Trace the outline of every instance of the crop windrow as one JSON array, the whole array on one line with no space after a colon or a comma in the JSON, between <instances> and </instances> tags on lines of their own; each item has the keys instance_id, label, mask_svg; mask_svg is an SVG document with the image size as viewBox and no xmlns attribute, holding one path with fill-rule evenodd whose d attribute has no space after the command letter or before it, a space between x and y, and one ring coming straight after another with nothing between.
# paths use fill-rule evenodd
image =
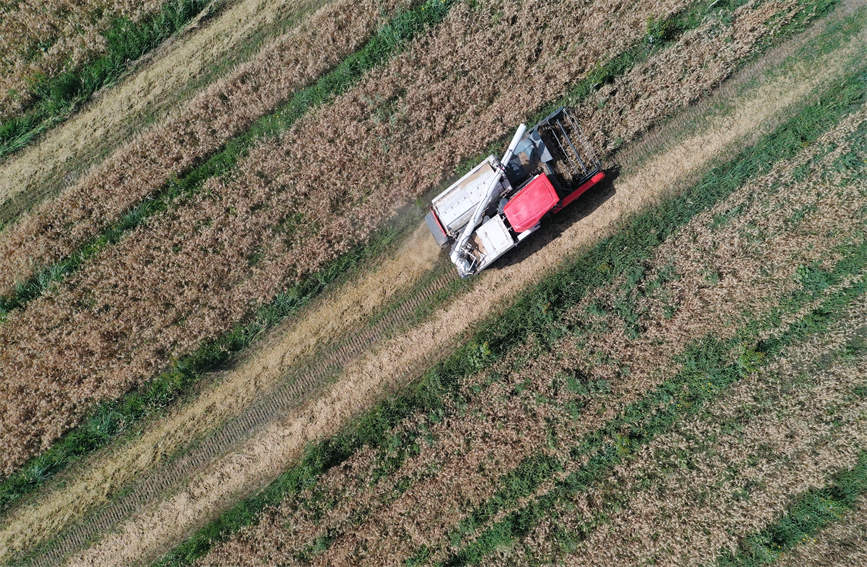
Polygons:
<instances>
[{"instance_id":1,"label":"crop windrow","mask_svg":"<svg viewBox=\"0 0 867 567\"><path fill-rule=\"evenodd\" d=\"M745 538L734 553L728 550L721 551L716 562L717 567L754 567L773 564L780 556L796 547L812 536L836 522L856 508L858 501L867 491L867 452L862 451L857 463L854 467L838 471L824 487L809 490L793 499L788 506L786 512L775 521L761 530Z\"/></svg>"},{"instance_id":2,"label":"crop windrow","mask_svg":"<svg viewBox=\"0 0 867 567\"><path fill-rule=\"evenodd\" d=\"M203 554L213 543L228 538L232 533L254 521L264 507L277 504L285 497L313 484L323 472L345 460L363 446L377 447L386 436L386 431L415 411L437 411L465 377L491 365L531 334L544 344L556 340L565 331L555 323L558 315L590 290L616 277L634 262L644 257L664 238L698 212L719 201L754 174L767 170L772 162L790 157L806 142L814 141L818 135L860 104L862 78L855 74L837 88L821 97L819 103L805 107L771 135L766 136L755 146L740 153L737 158L715 169L693 188L652 210L634 217L616 235L606 239L565 269L550 277L524 295L498 318L483 325L477 334L448 358L427 372L423 378L398 395L379 404L336 436L308 449L300 463L283 474L262 493L241 503L204 528L162 560L165 565L187 564ZM594 268L601 265L609 266L604 272Z\"/></svg>"},{"instance_id":3,"label":"crop windrow","mask_svg":"<svg viewBox=\"0 0 867 567\"><path fill-rule=\"evenodd\" d=\"M215 341L206 343L191 355L183 358L171 369L157 377L151 384L133 392L118 402L100 404L87 420L82 428L73 430L47 452L33 460L0 487L0 502L6 506L21 495L39 486L56 471L65 467L68 461L73 460L107 443L117 432L125 429L143 415L158 413L199 379L202 372L223 364L235 347L227 347L221 345L234 345L239 349L248 342L236 340L240 336L253 336L269 326L259 325L260 315L255 315L252 323L236 325L230 332ZM323 279L319 274L314 276L277 297L271 305L263 308L264 312L285 313L293 311L283 309L288 297L291 304L300 289L320 289ZM694 14L690 17L680 14L674 20L680 22L691 22L695 20ZM585 91L590 83L582 80L575 89ZM673 27L681 32L688 30L688 24L683 23ZM677 37L677 32L661 43L668 45ZM329 281L328 273L334 270L324 270L324 281ZM574 88L571 100L577 100ZM307 292L300 292L301 296L308 297ZM348 265L339 261L335 265ZM268 318L273 324L277 319ZM646 43L652 43L649 35ZM810 13L814 16L822 11ZM640 61L637 56L632 61Z\"/></svg>"},{"instance_id":4,"label":"crop windrow","mask_svg":"<svg viewBox=\"0 0 867 567\"><path fill-rule=\"evenodd\" d=\"M145 15L138 22L122 17L117 18L107 30L102 33L106 51L94 59L54 76L43 76L29 84L29 108L21 115L13 116L0 123L0 160L27 145L39 135L68 117L102 87L112 84L129 68L130 64L156 47L166 39L180 30L206 7L213 4L212 0L170 0L154 13ZM218 2L215 6L222 7L226 2Z\"/></svg>"}]
</instances>

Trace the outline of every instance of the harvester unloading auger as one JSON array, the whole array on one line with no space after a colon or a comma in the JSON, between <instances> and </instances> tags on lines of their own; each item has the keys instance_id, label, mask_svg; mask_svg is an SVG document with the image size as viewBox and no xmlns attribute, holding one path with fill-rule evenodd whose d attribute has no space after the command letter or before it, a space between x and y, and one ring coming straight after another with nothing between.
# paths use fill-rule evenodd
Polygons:
<instances>
[{"instance_id":1,"label":"harvester unloading auger","mask_svg":"<svg viewBox=\"0 0 867 567\"><path fill-rule=\"evenodd\" d=\"M502 159L490 155L460 179L434 198L425 220L437 243L444 246L453 241L450 257L462 278L479 273L538 229L543 217L560 211L605 177L599 162L571 114L561 107L529 130L524 123L518 127Z\"/></svg>"}]
</instances>

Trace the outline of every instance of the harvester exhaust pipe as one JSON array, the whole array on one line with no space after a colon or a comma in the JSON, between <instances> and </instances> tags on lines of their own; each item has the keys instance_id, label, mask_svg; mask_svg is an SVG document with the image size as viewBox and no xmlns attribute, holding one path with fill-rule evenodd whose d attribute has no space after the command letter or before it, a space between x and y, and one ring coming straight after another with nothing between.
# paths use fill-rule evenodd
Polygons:
<instances>
[{"instance_id":1,"label":"harvester exhaust pipe","mask_svg":"<svg viewBox=\"0 0 867 567\"><path fill-rule=\"evenodd\" d=\"M505 172L505 164L508 164L512 157L518 144L523 137L527 129L526 124L522 123L517 129L502 159L495 165L500 172L490 183L485 193L485 198L481 200L475 209L474 213L457 240L450 255L450 259L457 267L459 275L463 278L469 276L472 272L472 265L468 259L465 247L472 233L478 225L490 202L497 197L497 190L501 179Z\"/></svg>"}]
</instances>

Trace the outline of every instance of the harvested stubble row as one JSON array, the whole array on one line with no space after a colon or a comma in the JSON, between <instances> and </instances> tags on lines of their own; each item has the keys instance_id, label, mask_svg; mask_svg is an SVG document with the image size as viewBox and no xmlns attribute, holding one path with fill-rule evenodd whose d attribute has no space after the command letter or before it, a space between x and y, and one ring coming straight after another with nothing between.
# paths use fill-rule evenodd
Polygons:
<instances>
[{"instance_id":1,"label":"harvested stubble row","mask_svg":"<svg viewBox=\"0 0 867 567\"><path fill-rule=\"evenodd\" d=\"M42 76L54 76L65 70L75 68L86 60L104 51L106 46L102 33L120 16L135 21L146 15L156 11L163 5L164 0L90 0L82 2L71 2L63 0L34 1L28 0L0 6L0 43L3 47L0 57L0 120L22 110L32 100L31 83Z\"/></svg>"},{"instance_id":2,"label":"harvested stubble row","mask_svg":"<svg viewBox=\"0 0 867 567\"><path fill-rule=\"evenodd\" d=\"M789 174L821 151L821 146L744 188L711 212L699 216L647 261L648 274L656 268L678 276L661 279L650 274L645 283L658 282L654 296L644 301L656 304L664 296L675 312L645 308L644 330L638 338L621 342L627 319L614 317L605 328L591 323L582 336L565 339L545 353L530 343L487 372L467 380L456 403L450 400L444 421L438 415L414 416L390 432L386 451L362 449L343 466L329 471L317 484L266 513L259 525L239 534L201 561L204 565L235 562L242 557L250 564L305 560L320 564L396 561L408 558L419 545L453 551L471 534L453 531L468 510L491 496L498 487L495 480L517 462L546 447L533 465L539 472L551 467L561 452L556 446L600 426L631 401L678 369L670 361L688 336L712 333L722 337L732 332L732 323L744 317L744 311L766 311L799 284L792 279L795 266L821 258L833 263L835 255L829 252L858 220L856 208L836 209L837 198L852 200L843 186L830 193L819 190L815 179L793 184ZM684 244L705 233L718 211L740 205L742 215L711 235L715 242L741 242L711 256L710 264L695 265ZM583 372L601 358L599 352L583 344L597 332L601 343L620 342L617 354L624 360L619 374L600 378ZM764 242L753 244L737 238L743 228L759 221L776 227ZM800 223L773 223L780 211L797 211L818 201L821 207ZM738 269L714 286L704 279L705 269L724 269L734 263ZM572 309L573 316L584 313L599 300L594 295ZM812 250L774 247L791 239ZM616 295L624 282L618 281L603 288ZM814 169L816 174L844 150L840 150ZM824 221L832 206L839 223ZM837 239L824 238L825 231L836 228ZM851 121L836 134L852 134ZM563 376L578 376L564 382Z\"/></svg>"},{"instance_id":3,"label":"harvested stubble row","mask_svg":"<svg viewBox=\"0 0 867 567\"><path fill-rule=\"evenodd\" d=\"M298 162L274 153L276 143L268 143L252 153L247 162L250 173L234 180L208 183L209 194L190 207L148 227L144 227L91 268L69 281L60 292L36 302L24 314L9 320L0 335L12 336L9 328L32 337L26 342L47 340L67 345L65 361L21 360L20 374L42 376L41 399L51 399L51 411L42 403L37 411L17 401L7 414L10 422L20 424L9 432L10 446L22 446L21 460L35 452L37 439L46 445L78 418L89 400L111 396L144 379L171 354L179 353L243 315L251 298L267 298L292 275L292 268L304 270L297 261L306 261L308 270L350 245L343 234L329 249L305 258L294 251L264 250L265 243L283 236L273 228L282 215L289 215L296 201L280 189L304 171ZM472 11L463 6L447 20L445 28L415 48L426 62L426 47L457 44L465 31L488 25L476 22ZM422 99L446 88L434 79L439 68L431 65L418 71L419 95ZM366 99L365 89L378 88L379 72L367 83L336 102L335 108L353 108L358 101ZM374 122L355 124L351 113L346 122L331 119L330 124L346 134L363 139L363 130ZM66 320L71 327L78 306L90 307L83 315L93 322L67 334L57 320ZM316 125L307 123L284 138L292 149L308 142L306 130ZM374 140L358 144L366 154L380 153L378 168L389 162L387 151ZM646 12L631 17L636 25L648 17ZM346 164L335 163L332 172L346 172ZM400 68L409 69L408 55L397 62ZM74 393L63 384L80 379ZM342 140L322 140L320 144L342 145ZM96 361L110 358L114 369ZM680 75L687 85L696 75ZM444 56L437 62L447 66L453 63ZM166 306L161 313L154 313L153 305ZM451 103L456 109L464 103L452 99ZM28 378L27 392L32 393L32 379ZM252 257L260 259L254 267L249 266ZM28 414L25 426L17 417ZM192 226L198 232L194 238L188 233ZM530 23L515 29L535 29ZM469 54L458 53L458 58L465 61ZM412 160L403 155L408 170ZM622 43L615 43L612 50L622 49ZM750 38L762 35L751 29ZM139 300L131 304L126 297L135 297ZM40 352L39 346L24 352ZM185 290L180 297L173 289ZM475 56L483 67L482 55ZM745 8L738 15L750 14ZM166 326L167 332L154 331Z\"/></svg>"},{"instance_id":4,"label":"harvested stubble row","mask_svg":"<svg viewBox=\"0 0 867 567\"><path fill-rule=\"evenodd\" d=\"M96 234L114 222L131 207L218 149L235 135L248 129L256 119L269 113L298 90L338 63L343 57L359 48L397 7L409 4L411 0L400 0L352 2L341 0L323 7L311 16L307 24L270 43L256 57L190 100L182 109L120 148L57 198L44 203L0 234L0 294L8 295L16 283L26 280L37 270L68 256Z\"/></svg>"},{"instance_id":5,"label":"harvested stubble row","mask_svg":"<svg viewBox=\"0 0 867 567\"><path fill-rule=\"evenodd\" d=\"M581 8L584 18L557 18L564 6L550 4L541 9L516 4L453 8L443 25L333 104L298 124L278 141L269 141L250 151L233 179L210 180L188 206L149 221L69 280L12 316L0 328L4 372L1 440L9 448L3 470L7 473L74 425L92 401L115 396L148 378L170 359L239 320L256 302L267 301L287 282L335 257L376 226L401 199L424 191L443 170L443 163L424 146L424 139L437 138L447 119L465 126L448 137L456 146L439 154L450 166L478 151L483 141L470 133L475 109L465 110L467 84L493 84L511 70L525 76L556 64L564 67L546 97L558 95L595 60L608 58L642 35L647 17L663 17L687 2L599 3ZM405 92L417 116L393 123L402 129L406 152L396 156L383 145L381 116L367 117L370 103L385 86ZM373 198L370 205L328 223L320 217L336 197L331 191L339 185L345 198L364 180L376 179L381 171L383 180L407 188L400 196L382 190L388 206ZM517 71L501 50L512 51L527 40L543 46L553 61L525 61ZM453 70L461 65L474 78L455 81ZM575 37L593 38L560 53L557 45L570 45ZM404 173L400 180L385 174L393 168ZM488 136L507 131L503 123ZM491 57L501 57L500 65L491 65ZM465 35L474 33L475 41L466 43ZM406 80L398 87L395 77L403 75ZM543 34L539 21L550 23ZM600 27L611 31L599 38ZM321 234L309 234L321 226Z\"/></svg>"}]
</instances>

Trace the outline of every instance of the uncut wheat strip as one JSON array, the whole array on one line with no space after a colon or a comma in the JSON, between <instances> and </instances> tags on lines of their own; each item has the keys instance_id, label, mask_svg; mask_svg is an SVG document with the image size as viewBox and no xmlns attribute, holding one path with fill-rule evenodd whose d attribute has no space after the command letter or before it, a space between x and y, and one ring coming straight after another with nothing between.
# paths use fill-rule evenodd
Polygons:
<instances>
[{"instance_id":1,"label":"uncut wheat strip","mask_svg":"<svg viewBox=\"0 0 867 567\"><path fill-rule=\"evenodd\" d=\"M675 189L679 179L689 179L711 160L733 150L731 145L757 135L756 125L772 119L806 96L816 87L844 73L853 53L858 53L859 43L851 42L819 61L822 72L817 74L813 66L793 69L789 75L765 83L728 114L708 123L704 129L645 164L642 170L618 180L617 193L596 209L594 213L567 228L546 246L518 265L482 274L484 291L469 292L455 307L438 312L431 321L392 339L349 370L316 402L261 433L244 448L193 478L186 489L162 502L152 504L148 509L123 524L117 532L77 557L81 561L116 563L154 553L232 502L274 478L297 457L305 443L334 433L341 424L378 398L382 393L403 383L404 371L416 371L455 341L473 324L494 312L504 300L537 280L542 274L558 265L570 252L588 245L609 233L622 215L641 210ZM680 177L671 178L675 165Z\"/></svg>"},{"instance_id":2,"label":"uncut wheat strip","mask_svg":"<svg viewBox=\"0 0 867 567\"><path fill-rule=\"evenodd\" d=\"M8 222L48 197L74 186L86 172L150 125L162 122L172 112L197 94L192 89L199 81L203 87L231 73L233 68L218 71L215 77L209 78L210 74L260 34L264 34L266 40L277 37L282 22L302 21L328 0L305 0L290 4L276 3L269 0L236 0L206 22L193 24L184 32L183 41L169 41L157 48L126 77L108 89L104 89L74 114L42 135L38 143L29 145L3 160L0 169L0 222Z\"/></svg>"},{"instance_id":3,"label":"uncut wheat strip","mask_svg":"<svg viewBox=\"0 0 867 567\"><path fill-rule=\"evenodd\" d=\"M423 223L395 252L394 256L379 263L376 268L324 295L300 317L289 321L274 330L266 340L234 365L233 371L220 373L189 403L145 428L141 434L82 464L30 504L9 513L0 534L0 543L11 550L24 549L80 519L84 513L105 502L138 475L157 466L184 446L240 413L257 399L261 392L271 390L301 358L313 355L319 346L361 324L390 298L412 284L434 264L440 251Z\"/></svg>"},{"instance_id":4,"label":"uncut wheat strip","mask_svg":"<svg viewBox=\"0 0 867 567\"><path fill-rule=\"evenodd\" d=\"M815 370L824 355L832 353L856 335L863 335L867 305L855 303L844 320L826 335L792 347L768 368L737 384L699 417L691 418L671 432L659 436L633 460L621 466L609 478L565 506L561 506L514 551L552 561L593 565L630 564L650 562L696 565L715 555L717 550L734 546L739 538L759 529L782 512L789 499L810 487L821 486L829 473L855 463L867 434L861 422L867 403L851 392L866 383L859 366L866 357L828 368ZM555 531L580 533L585 522L604 513L600 508L610 498L623 503L604 517L604 523L579 542L566 559L554 539ZM499 557L503 564L515 559L507 551ZM798 384L802 373L809 372L808 384ZM740 491L752 488L749 499L739 497ZM683 466L683 454L689 454L687 466Z\"/></svg>"},{"instance_id":5,"label":"uncut wheat strip","mask_svg":"<svg viewBox=\"0 0 867 567\"><path fill-rule=\"evenodd\" d=\"M805 542L800 543L793 549L780 557L776 564L782 567L820 567L824 566L849 567L863 567L867 562L867 496L861 496L851 511L831 525L812 536Z\"/></svg>"},{"instance_id":6,"label":"uncut wheat strip","mask_svg":"<svg viewBox=\"0 0 867 567\"><path fill-rule=\"evenodd\" d=\"M680 107L693 103L731 74L741 60L754 50L757 42L786 24L802 10L796 0L775 0L767 2L749 2L735 11L733 18L707 18L703 24L684 34L677 44L677 48L665 50L630 70L627 75L599 88L595 95L582 102L575 110L576 117L580 115L584 130L595 147L610 149L612 145L618 146L645 132L654 121L666 115L666 109L674 99ZM687 81L673 79L700 67L702 71ZM633 108L630 118L621 119L617 110L621 108Z\"/></svg>"},{"instance_id":7,"label":"uncut wheat strip","mask_svg":"<svg viewBox=\"0 0 867 567\"><path fill-rule=\"evenodd\" d=\"M394 479L374 483L370 470L365 472L352 463L328 475L323 482L332 488L324 499L340 502L323 517L317 513L313 521L305 508L296 507L294 499L274 512L264 522L265 530L290 525L291 539L283 532L264 535L260 532L248 531L236 541L230 543L217 553L225 558L248 546L248 555L267 561L288 560L318 537L345 530L347 535L333 545L333 549L318 559L325 563L347 561L349 554L345 548L383 550L393 559L404 557L397 550L401 547L433 543L431 538L418 537L418 534L445 534L440 524L435 529L425 523L434 518L438 523L460 517L460 507L451 510L450 493L460 494L464 486L471 483L477 491L480 478L462 478L460 469L446 468L441 474L443 478L426 479L426 484L418 489L421 494L431 494L434 488L439 491L436 497L420 498L411 490L397 500L389 499L385 506L381 504L375 514L368 510L371 501L392 494L393 486L404 485L406 480L418 476L413 471L427 469L433 457L434 462L443 462L446 458L429 456L424 447L419 458L408 460ZM730 318L746 309L768 309L786 289L785 284L792 274L789 267L805 261L791 252L783 261L772 262L781 274L777 281L764 279L765 286L755 285L762 281L758 266L767 265L774 258L765 257L747 269L739 270L737 284L757 297L742 295L733 300L724 294L711 295L709 300L695 303L701 310L682 314L684 321L696 318L704 322L691 329L696 333L727 333ZM551 355L542 357L540 364L532 364L509 384L530 383L529 389L551 398L552 392L544 391L548 385L536 383L541 376L550 377L561 362ZM654 351L659 361L675 352L683 337L678 324L672 324L670 337L655 336L655 340L631 344L633 351ZM768 181L759 180L743 190L753 192L757 202L765 203L762 197L772 198L771 180L780 179L782 171L790 171L820 152L820 145L768 175ZM788 196L790 204L797 202L801 191L806 195L817 195L816 187L808 182L789 186L777 193ZM802 241L805 247L814 245L814 252L806 261L827 253L833 242L819 239ZM539 446L535 441L511 446L514 458L523 458ZM705 225L707 219L700 217L683 230L688 234ZM622 396L616 391L604 400L597 401L604 408ZM351 524L350 520L361 514L371 514L361 527ZM851 215L840 215L839 220L850 219L849 224L841 227L839 233L847 233L847 227L858 226L851 221ZM675 250L684 244L676 238L662 246ZM733 224L727 229L733 234L723 233L717 236L725 240L735 234L737 227ZM670 250L657 255L657 262L667 263ZM728 258L718 258L718 262L739 261L735 255ZM846 195L825 196L827 200L847 199ZM762 248L768 251L776 250L775 241ZM754 221L759 218L752 210L744 212ZM779 238L793 238L797 233L790 232ZM842 137L848 130L839 127L838 137ZM366 452L360 461L372 463ZM662 314L656 313L660 323L667 322ZM472 404L466 411L471 416L475 410ZM273 544L280 541L279 553L275 551ZM823 143L829 143L834 136L826 136ZM601 343L611 338L609 334L602 336ZM574 437L581 432L570 432L566 437ZM432 508L423 506L425 501L436 506ZM687 263L682 271L687 274L690 267ZM759 305L758 297L764 297L764 305ZM660 367L669 367L671 361L667 361ZM430 451L438 454L442 449L436 448ZM474 440L474 450L481 448ZM359 561L361 557L354 555L352 560ZM555 351L564 351L561 344ZM829 160L837 158L838 150ZM496 445L485 450L495 451ZM596 414L591 408L587 415ZM710 318L704 314L717 314Z\"/></svg>"},{"instance_id":8,"label":"uncut wheat strip","mask_svg":"<svg viewBox=\"0 0 867 567\"><path fill-rule=\"evenodd\" d=\"M361 46L391 12L411 0L351 2L343 0L325 6L309 17L307 25L295 29L265 46L255 58L207 88L169 118L123 146L73 186L54 199L45 202L0 234L0 291L5 294L11 291L15 283L26 279L38 269L60 260L117 219L130 207L217 149L233 136L249 127L254 120L270 112L280 103Z\"/></svg>"},{"instance_id":9,"label":"uncut wheat strip","mask_svg":"<svg viewBox=\"0 0 867 567\"><path fill-rule=\"evenodd\" d=\"M0 73L0 119L6 119L19 112L31 101L30 81L40 75L54 76L64 70L74 68L88 59L105 51L106 45L102 34L118 16L136 21L148 14L156 11L164 4L163 0L89 0L82 2L70 2L66 0L48 0L37 2L18 2L11 6L0 7ZM52 42L47 49L41 47L47 41Z\"/></svg>"},{"instance_id":10,"label":"uncut wheat strip","mask_svg":"<svg viewBox=\"0 0 867 567\"><path fill-rule=\"evenodd\" d=\"M279 142L266 142L249 152L233 180L211 180L187 207L153 218L54 290L27 305L23 312L14 313L0 330L7 379L1 387L8 393L3 422L11 424L0 433L4 442L9 438L7 470L50 443L77 421L93 400L111 398L146 379L172 357L188 351L204 339L221 332L245 315L255 303L266 301L297 276L296 270L313 271L323 260L346 251L354 241L346 237L311 256L280 250L279 220L296 210L302 195L285 187L293 182L295 159L285 162L277 159L280 142L291 148L317 143L306 130L292 131ZM421 44L436 38L449 45L460 44L465 33L480 26L475 13L460 5ZM342 174L353 164L357 176L366 177L361 164L332 163ZM424 73L435 73L455 61L446 57ZM433 85L425 83L418 88L445 88L450 82L444 78ZM343 133L359 128L351 124L343 124ZM625 20L645 19L646 11ZM337 105L352 105L351 100L339 99ZM488 73L498 72L479 60ZM250 260L253 256L261 258L254 266ZM621 41L609 47L620 50ZM419 53L423 63L428 52ZM635 3L635 10L647 8ZM318 193L311 187L311 199Z\"/></svg>"}]
</instances>

